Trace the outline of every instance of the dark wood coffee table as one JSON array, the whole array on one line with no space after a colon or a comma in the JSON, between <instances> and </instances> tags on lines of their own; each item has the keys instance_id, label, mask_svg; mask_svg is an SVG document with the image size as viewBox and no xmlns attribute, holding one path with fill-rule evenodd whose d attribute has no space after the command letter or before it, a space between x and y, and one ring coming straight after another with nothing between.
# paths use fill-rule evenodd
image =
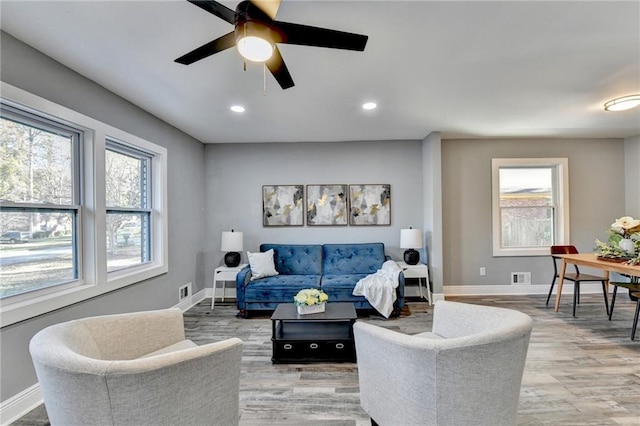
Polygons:
<instances>
[{"instance_id":1,"label":"dark wood coffee table","mask_svg":"<svg viewBox=\"0 0 640 426\"><path fill-rule=\"evenodd\" d=\"M298 315L295 304L290 304L280 304L271 316L272 324L272 341L273 346L272 363L302 363L325 362L355 362L356 358L352 327L357 317L353 303L327 303L325 313Z\"/></svg>"}]
</instances>

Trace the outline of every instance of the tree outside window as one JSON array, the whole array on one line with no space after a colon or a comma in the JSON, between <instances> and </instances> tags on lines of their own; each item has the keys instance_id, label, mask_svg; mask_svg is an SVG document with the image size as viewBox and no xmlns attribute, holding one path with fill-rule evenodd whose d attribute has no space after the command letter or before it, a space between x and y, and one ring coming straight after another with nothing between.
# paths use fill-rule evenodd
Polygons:
<instances>
[{"instance_id":1,"label":"tree outside window","mask_svg":"<svg viewBox=\"0 0 640 426\"><path fill-rule=\"evenodd\" d=\"M107 271L113 271L141 264L150 261L151 257L150 248L150 235L151 207L149 185L149 171L151 160L151 155L127 147L114 141L108 141L105 159L105 172L107 219Z\"/></svg>"},{"instance_id":2,"label":"tree outside window","mask_svg":"<svg viewBox=\"0 0 640 426\"><path fill-rule=\"evenodd\" d=\"M77 235L76 229L79 207L76 179L77 173L76 153L80 134L77 130L65 128L60 125L3 108L0 125L0 299L77 280L79 276L79 260L76 253Z\"/></svg>"}]
</instances>

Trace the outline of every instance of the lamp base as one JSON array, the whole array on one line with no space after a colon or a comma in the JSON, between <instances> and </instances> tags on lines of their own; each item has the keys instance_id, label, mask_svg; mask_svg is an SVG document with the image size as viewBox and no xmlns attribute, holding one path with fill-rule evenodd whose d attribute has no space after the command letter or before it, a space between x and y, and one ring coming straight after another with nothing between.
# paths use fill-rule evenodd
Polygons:
<instances>
[{"instance_id":1,"label":"lamp base","mask_svg":"<svg viewBox=\"0 0 640 426\"><path fill-rule=\"evenodd\" d=\"M409 265L414 265L418 264L420 259L420 255L419 252L413 249L409 249L404 252L404 261Z\"/></svg>"},{"instance_id":2,"label":"lamp base","mask_svg":"<svg viewBox=\"0 0 640 426\"><path fill-rule=\"evenodd\" d=\"M241 257L240 253L236 252L229 252L225 254L224 258L224 262L227 267L236 267L240 264L241 258Z\"/></svg>"}]
</instances>

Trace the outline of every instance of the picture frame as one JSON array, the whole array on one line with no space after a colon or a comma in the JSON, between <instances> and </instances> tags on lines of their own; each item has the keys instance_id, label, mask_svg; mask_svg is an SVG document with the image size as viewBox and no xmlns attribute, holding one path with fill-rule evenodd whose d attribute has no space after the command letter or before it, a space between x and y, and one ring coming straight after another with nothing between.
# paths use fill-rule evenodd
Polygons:
<instances>
[{"instance_id":1,"label":"picture frame","mask_svg":"<svg viewBox=\"0 0 640 426\"><path fill-rule=\"evenodd\" d=\"M307 185L306 190L307 209L306 210L306 220L307 226L347 226L349 213L347 191L348 185L344 184L319 184L315 185Z\"/></svg>"},{"instance_id":2,"label":"picture frame","mask_svg":"<svg viewBox=\"0 0 640 426\"><path fill-rule=\"evenodd\" d=\"M349 225L354 226L391 226L391 184L355 184L349 186L349 207L350 211L349 218Z\"/></svg>"},{"instance_id":3,"label":"picture frame","mask_svg":"<svg viewBox=\"0 0 640 426\"><path fill-rule=\"evenodd\" d=\"M291 226L304 226L305 209L304 196L304 185L262 185L262 191L263 211L262 218L264 227Z\"/></svg>"}]
</instances>

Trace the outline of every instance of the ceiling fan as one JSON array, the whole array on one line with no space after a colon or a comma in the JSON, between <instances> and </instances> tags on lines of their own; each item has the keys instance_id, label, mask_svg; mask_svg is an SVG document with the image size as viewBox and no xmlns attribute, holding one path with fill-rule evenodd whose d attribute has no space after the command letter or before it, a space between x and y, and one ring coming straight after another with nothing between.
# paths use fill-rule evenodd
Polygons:
<instances>
[{"instance_id":1,"label":"ceiling fan","mask_svg":"<svg viewBox=\"0 0 640 426\"><path fill-rule=\"evenodd\" d=\"M235 11L213 0L186 0L191 3L220 18L233 25L235 30L207 43L176 59L177 63L188 65L237 45L240 53L245 59L256 62L263 62L283 89L293 87L294 83L285 63L276 44L281 43L360 51L364 50L369 36L274 20L282 0L253 0L243 1L238 4Z\"/></svg>"}]
</instances>

